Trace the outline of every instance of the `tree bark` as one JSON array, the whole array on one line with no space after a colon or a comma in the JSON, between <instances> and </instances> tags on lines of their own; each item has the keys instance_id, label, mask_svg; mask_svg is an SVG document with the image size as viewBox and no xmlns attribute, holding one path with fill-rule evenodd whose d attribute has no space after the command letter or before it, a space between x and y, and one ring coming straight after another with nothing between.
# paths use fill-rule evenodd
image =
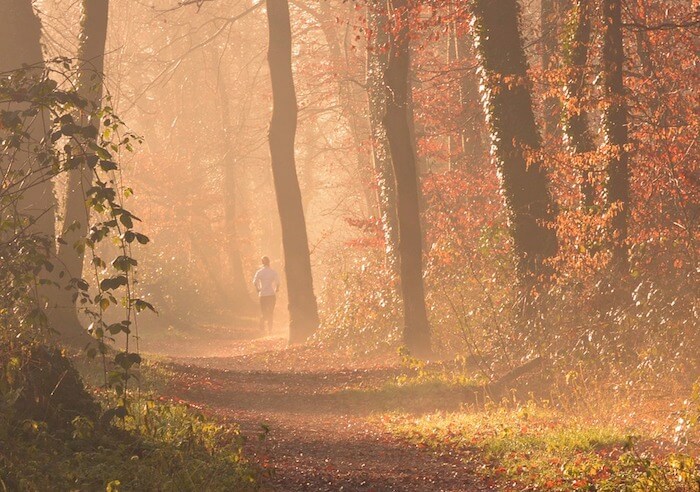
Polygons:
<instances>
[{"instance_id":1,"label":"tree bark","mask_svg":"<svg viewBox=\"0 0 700 492\"><path fill-rule=\"evenodd\" d=\"M422 270L422 241L416 156L412 143L409 120L410 112L408 94L409 90L408 83L410 58L408 32L408 6L406 0L390 0L391 17L397 21L397 25L390 37L388 60L385 76L386 83L389 90L384 121L396 183L399 232L400 277L404 314L404 327L403 338L406 346L413 355L425 357L431 353L430 340L430 327L427 317Z\"/></svg>"},{"instance_id":2,"label":"tree bark","mask_svg":"<svg viewBox=\"0 0 700 492\"><path fill-rule=\"evenodd\" d=\"M398 232L398 220L396 208L396 182L392 165L390 148L383 120L389 95L384 76L388 63L387 37L388 22L386 1L374 1L367 5L367 21L373 35L372 39L368 40L366 80L374 171L377 182L377 200L384 239L386 264L393 274L399 275Z\"/></svg>"},{"instance_id":3,"label":"tree bark","mask_svg":"<svg viewBox=\"0 0 700 492\"><path fill-rule=\"evenodd\" d=\"M626 243L628 232L629 196L628 139L628 129L627 124L628 116L623 79L623 66L625 59L623 44L621 9L621 0L603 0L602 6L603 22L603 44L602 53L604 98L606 104L603 117L606 156L607 178L605 189L606 206L612 210L613 215L611 223L613 242L612 249L614 265L625 271L628 266L628 251Z\"/></svg>"},{"instance_id":4,"label":"tree bark","mask_svg":"<svg viewBox=\"0 0 700 492\"><path fill-rule=\"evenodd\" d=\"M594 141L590 131L588 119L588 112L585 107L584 97L586 90L586 67L588 59L588 48L591 36L590 13L590 0L575 0L569 20L569 38L564 53L564 57L567 71L564 89L565 104L564 115L564 141L577 164L579 169L584 207L588 209L594 205L595 196L591 169L585 156L595 150Z\"/></svg>"},{"instance_id":5,"label":"tree bark","mask_svg":"<svg viewBox=\"0 0 700 492\"><path fill-rule=\"evenodd\" d=\"M107 28L109 4L108 0L83 0L80 39L78 51L78 71L77 90L80 97L86 100L88 105L79 115L81 125L90 124L99 130L99 121L88 121L88 116L97 112L101 105L103 86L104 58ZM67 174L66 194L62 241L58 245L59 268L65 271L64 283L72 279L82 279L85 254L85 241L89 224L89 213L85 205L86 198L85 191L91 187L93 179L92 171L87 165L81 164L78 168L69 170ZM61 289L59 296L61 307L56 313L55 322L61 326L61 333L69 336L83 330L72 299L73 291Z\"/></svg>"},{"instance_id":6,"label":"tree bark","mask_svg":"<svg viewBox=\"0 0 700 492\"><path fill-rule=\"evenodd\" d=\"M474 31L475 43L481 67L486 112L491 136L492 150L498 169L516 255L518 276L523 293L528 297L539 277L550 272L544 262L557 252L557 242L555 233L551 226L556 214L556 207L549 193L547 176L539 152L541 148L540 137L534 116L525 54L519 28L520 9L517 0L476 0L474 4Z\"/></svg>"},{"instance_id":7,"label":"tree bark","mask_svg":"<svg viewBox=\"0 0 700 492\"><path fill-rule=\"evenodd\" d=\"M269 139L273 177L281 223L290 316L289 344L304 342L318 327L319 322L316 298L314 294L309 248L301 195L295 166L294 145L298 110L291 63L292 41L288 0L267 0L267 12L269 32L269 47L268 54L273 96L273 110L269 133Z\"/></svg>"}]
</instances>

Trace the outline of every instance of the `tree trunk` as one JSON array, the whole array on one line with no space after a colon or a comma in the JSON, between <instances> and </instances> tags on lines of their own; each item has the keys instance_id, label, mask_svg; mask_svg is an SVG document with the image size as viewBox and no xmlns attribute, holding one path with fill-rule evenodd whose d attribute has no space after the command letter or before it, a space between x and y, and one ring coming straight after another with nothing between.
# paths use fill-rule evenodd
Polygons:
<instances>
[{"instance_id":1,"label":"tree trunk","mask_svg":"<svg viewBox=\"0 0 700 492\"><path fill-rule=\"evenodd\" d=\"M23 126L26 136L22 138L21 145L14 153L8 152L0 162L0 176L12 183L12 191L16 193L14 203L4 203L4 210L11 210L9 218L3 210L0 220L17 220L16 233L36 239L37 252L45 255L55 267L55 226L56 200L53 192L52 169L39 160L37 156L42 151L43 139L49 135L51 123L49 112L40 108L34 116L23 116ZM45 67L41 45L41 24L34 12L31 0L1 0L0 5L0 77L5 78L25 65L25 79L41 81ZM50 317L58 304L56 287L46 285L38 285L37 307L44 310L48 318L48 324L54 327ZM5 104L3 109L7 111L19 111L27 109L29 104L21 100ZM38 275L42 279L56 280L56 270L51 273L43 269ZM5 134L0 128L0 140Z\"/></svg>"},{"instance_id":2,"label":"tree trunk","mask_svg":"<svg viewBox=\"0 0 700 492\"><path fill-rule=\"evenodd\" d=\"M240 171L237 161L233 127L230 114L228 91L223 75L219 73L217 84L217 90L221 114L223 137L225 153L222 163L223 173L223 185L224 211L226 234L226 254L228 261L228 273L231 286L231 301L233 313L250 313L253 309L253 303L247 287L248 283L243 267L240 249L240 237L238 229L238 219L237 202L240 192L237 182Z\"/></svg>"},{"instance_id":3,"label":"tree trunk","mask_svg":"<svg viewBox=\"0 0 700 492\"><path fill-rule=\"evenodd\" d=\"M288 0L267 0L267 13L269 29L269 47L268 54L273 96L273 110L269 133L269 140L274 183L281 222L290 317L289 344L302 343L317 330L319 322L316 298L314 294L309 249L301 195L295 166L294 145L298 111L291 64L292 42Z\"/></svg>"},{"instance_id":4,"label":"tree trunk","mask_svg":"<svg viewBox=\"0 0 700 492\"><path fill-rule=\"evenodd\" d=\"M548 181L541 157L536 154L542 147L533 112L527 63L519 30L520 9L517 0L476 0L474 4L474 33L476 47L482 70L482 87L485 92L485 109L490 130L493 156L497 164L514 244L518 276L523 292L527 298L540 275L550 273L544 261L556 253L557 242L554 230L550 227L556 214L556 208L548 189Z\"/></svg>"},{"instance_id":5,"label":"tree trunk","mask_svg":"<svg viewBox=\"0 0 700 492\"><path fill-rule=\"evenodd\" d=\"M454 124L455 118L452 104L448 104L447 112L450 125L448 129L447 143L448 147L448 169L451 171L458 169L458 162L461 161L459 154L457 142L452 125ZM448 70L452 70L457 60L457 49L456 45L457 31L457 25L456 21L450 21L447 27L447 44L446 49ZM450 14L453 6L450 3ZM459 100L461 104L461 90Z\"/></svg>"},{"instance_id":6,"label":"tree trunk","mask_svg":"<svg viewBox=\"0 0 700 492\"><path fill-rule=\"evenodd\" d=\"M20 183L18 188L21 196L17 202L17 212L30 220L32 224L26 229L25 234L38 234L50 240L55 247L55 219L56 205L51 178L51 170L36 159L41 140L50 132L50 117L46 111L39 111L38 115L27 118L24 124L27 137L13 159L12 170L18 174L12 176L12 181ZM27 64L27 76L39 80L43 73L44 65L41 44L41 24L34 12L31 0L2 0L0 5L0 73L3 77ZM25 109L26 103L16 102L2 109L11 110ZM48 255L54 256L53 245ZM0 169L4 178L6 169Z\"/></svg>"},{"instance_id":7,"label":"tree trunk","mask_svg":"<svg viewBox=\"0 0 700 492\"><path fill-rule=\"evenodd\" d=\"M408 32L408 13L406 0L390 0L392 18L398 22L395 31L390 37L390 46L385 78L389 93L384 121L396 183L399 232L400 277L404 309L404 343L411 353L417 356L426 356L430 354L430 326L427 318L422 271L422 242L416 156L412 143L409 119L408 81L410 58Z\"/></svg>"},{"instance_id":8,"label":"tree trunk","mask_svg":"<svg viewBox=\"0 0 700 492\"><path fill-rule=\"evenodd\" d=\"M540 7L541 54L542 71L546 82L550 72L556 69L556 54L558 46L558 25L560 10L558 6L563 0L541 0ZM544 122L544 134L547 142L552 137L558 137L558 118L560 111L558 110L559 102L558 98L550 95L545 97L543 102Z\"/></svg>"},{"instance_id":9,"label":"tree trunk","mask_svg":"<svg viewBox=\"0 0 700 492\"><path fill-rule=\"evenodd\" d=\"M472 55L469 45L468 35L464 26L456 20L454 24L455 38L456 59L460 64L460 69L464 71L461 79L459 95L462 125L461 131L462 163L462 168L478 168L479 164L483 163L486 152L483 132L484 124L484 117L479 94L479 81L475 71L463 65Z\"/></svg>"},{"instance_id":10,"label":"tree trunk","mask_svg":"<svg viewBox=\"0 0 700 492\"><path fill-rule=\"evenodd\" d=\"M95 128L99 128L99 121L88 121L89 114L95 113L101 105L103 86L104 56L107 30L109 4L108 0L82 0L82 11L80 41L78 51L78 73L77 88L78 94L88 102L88 106L80 115L81 125L92 124ZM85 191L91 187L93 179L92 170L84 164L67 172L65 208L62 239L58 246L59 268L65 271L64 282L74 279L82 279L85 254L85 241L89 224L89 213L85 205L86 198ZM61 307L56 313L55 322L60 325L59 331L69 336L82 330L72 298L72 290L62 289L59 294Z\"/></svg>"},{"instance_id":11,"label":"tree trunk","mask_svg":"<svg viewBox=\"0 0 700 492\"><path fill-rule=\"evenodd\" d=\"M613 210L612 226L613 244L612 250L614 265L625 271L628 265L628 252L626 243L628 231L629 199L629 185L628 152L626 147L628 143L628 132L627 121L628 115L623 82L623 66L625 59L623 47L621 0L603 0L603 47L602 52L604 97L606 105L603 118L607 167L607 182L605 188L606 205Z\"/></svg>"},{"instance_id":12,"label":"tree trunk","mask_svg":"<svg viewBox=\"0 0 700 492\"><path fill-rule=\"evenodd\" d=\"M367 21L374 37L368 41L366 78L374 171L377 182L377 199L385 245L386 263L392 273L398 276L399 272L398 237L398 220L396 208L396 182L392 165L390 149L385 127L382 118L386 111L387 100L389 95L384 77L388 62L386 45L388 40L387 33L388 26L387 18L386 1L375 1L367 5Z\"/></svg>"},{"instance_id":13,"label":"tree trunk","mask_svg":"<svg viewBox=\"0 0 700 492\"><path fill-rule=\"evenodd\" d=\"M586 156L595 150L594 141L589 129L588 113L585 107L586 69L591 32L590 19L590 0L576 0L570 15L569 37L564 55L567 71L564 89L565 104L564 117L564 141L575 160L581 176L581 189L584 207L588 209L594 205L595 196L591 170Z\"/></svg>"}]
</instances>

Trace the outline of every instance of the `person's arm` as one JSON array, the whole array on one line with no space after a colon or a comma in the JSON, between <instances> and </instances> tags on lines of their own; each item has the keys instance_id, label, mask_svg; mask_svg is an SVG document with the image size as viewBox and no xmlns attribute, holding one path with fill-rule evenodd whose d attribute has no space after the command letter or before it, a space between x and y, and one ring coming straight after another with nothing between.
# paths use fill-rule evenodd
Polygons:
<instances>
[{"instance_id":1,"label":"person's arm","mask_svg":"<svg viewBox=\"0 0 700 492\"><path fill-rule=\"evenodd\" d=\"M258 293L260 292L261 288L261 283L260 281L259 270L255 275L253 279L253 284L255 287Z\"/></svg>"},{"instance_id":2,"label":"person's arm","mask_svg":"<svg viewBox=\"0 0 700 492\"><path fill-rule=\"evenodd\" d=\"M276 293L279 292L280 285L280 281L278 273L275 271L274 281L275 285L275 291Z\"/></svg>"}]
</instances>

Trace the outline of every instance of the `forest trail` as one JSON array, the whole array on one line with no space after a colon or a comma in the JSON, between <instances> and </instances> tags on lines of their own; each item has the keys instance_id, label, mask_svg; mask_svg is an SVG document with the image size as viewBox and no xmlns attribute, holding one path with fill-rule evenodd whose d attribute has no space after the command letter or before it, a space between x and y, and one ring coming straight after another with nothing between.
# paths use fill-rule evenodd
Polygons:
<instances>
[{"instance_id":1,"label":"forest trail","mask_svg":"<svg viewBox=\"0 0 700 492\"><path fill-rule=\"evenodd\" d=\"M401 372L396 364L372 364L351 368L343 361L328 357L326 361L309 359L310 353L304 348L285 350L279 340L239 342L239 355L231 357L205 357L172 359L167 365L169 383L165 394L197 406L223 420L238 423L247 439L247 452L268 471L262 479L263 490L286 491L476 491L491 489L478 483L468 464L453 453L439 454L399 441L384 431L377 412L395 411L414 413L437 409L430 401L388 401L356 389L376 387ZM456 402L438 402L445 408L459 406ZM269 435L262 441L263 424L269 428Z\"/></svg>"}]
</instances>

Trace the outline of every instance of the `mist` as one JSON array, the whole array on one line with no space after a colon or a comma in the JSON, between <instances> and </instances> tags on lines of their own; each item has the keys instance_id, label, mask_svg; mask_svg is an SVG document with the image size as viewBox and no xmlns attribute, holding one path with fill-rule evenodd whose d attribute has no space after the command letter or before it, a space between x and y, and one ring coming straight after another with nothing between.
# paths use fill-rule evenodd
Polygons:
<instances>
[{"instance_id":1,"label":"mist","mask_svg":"<svg viewBox=\"0 0 700 492\"><path fill-rule=\"evenodd\" d=\"M699 447L698 225L700 206L697 93L699 20L695 1L407 0L138 0L0 0L0 288L0 484L6 490L607 490L692 491L700 484Z\"/></svg>"}]
</instances>

